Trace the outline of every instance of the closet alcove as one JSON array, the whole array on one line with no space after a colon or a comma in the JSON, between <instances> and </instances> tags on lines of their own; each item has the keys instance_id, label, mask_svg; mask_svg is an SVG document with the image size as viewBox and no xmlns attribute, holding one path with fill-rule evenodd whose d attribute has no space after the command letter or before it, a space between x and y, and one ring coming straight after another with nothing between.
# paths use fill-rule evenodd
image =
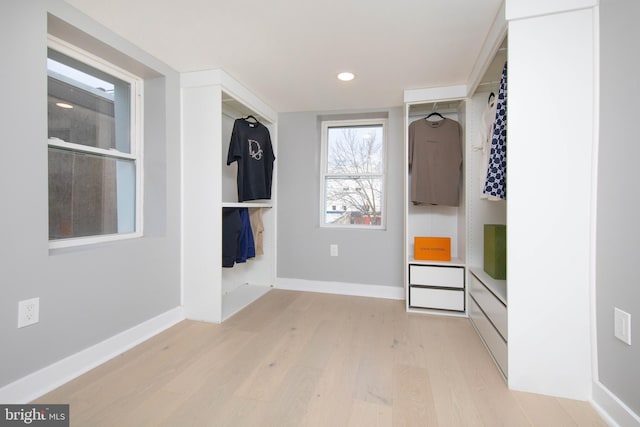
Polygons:
<instances>
[{"instance_id":1,"label":"closet alcove","mask_svg":"<svg viewBox=\"0 0 640 427\"><path fill-rule=\"evenodd\" d=\"M277 124L277 113L247 89L221 70L211 70L183 74L181 78L183 122L183 243L183 304L186 318L219 323L228 318L269 291L275 282L276 248L276 216ZM274 168L271 199L239 202L236 182L237 164L226 165L228 151L234 120L252 115L268 128L276 158ZM263 239L264 253L230 268L222 267L222 212L223 208L237 208L260 209L264 226Z\"/></svg>"},{"instance_id":2,"label":"closet alcove","mask_svg":"<svg viewBox=\"0 0 640 427\"><path fill-rule=\"evenodd\" d=\"M446 119L456 121L460 127L460 147L463 165L465 164L463 147L465 123L465 108L464 91L458 99L454 93L461 88L442 88L435 92L431 90L405 92L405 169L405 241L406 307L409 312L422 312L462 316L466 315L465 276L465 207L464 188L461 184L458 206L452 206L425 204L414 204L411 200L411 180L413 172L408 164L410 145L409 128L412 123L423 120L437 122ZM414 243L416 237L442 237L450 239L451 261L433 261L417 260L414 256ZM407 101L409 96L415 99ZM450 92L453 96L447 97Z\"/></svg>"},{"instance_id":3,"label":"closet alcove","mask_svg":"<svg viewBox=\"0 0 640 427\"><path fill-rule=\"evenodd\" d=\"M484 271L484 224L506 224L506 201L488 200L480 196L487 173L486 157L482 154L483 116L491 95L498 96L502 71L507 58L507 37L503 32L488 51L486 64L473 87L467 85L411 90L405 91L405 160L409 158L410 141L409 128L416 120L435 120L428 115L436 113L459 124L461 130L462 174L458 206L415 204L411 201L411 169L405 161L405 274L406 308L408 312L465 317L469 318L505 379L508 371L507 326L507 281L495 279ZM425 236L450 238L451 261L415 260L414 255L414 238Z\"/></svg>"},{"instance_id":4,"label":"closet alcove","mask_svg":"<svg viewBox=\"0 0 640 427\"><path fill-rule=\"evenodd\" d=\"M499 94L501 76L504 65L507 61L507 40L505 36L474 93L467 99L467 123L468 127L466 149L467 153L466 178L467 240L468 256L467 260L468 298L468 314L474 327L480 336L503 376L507 379L508 373L507 316L507 280L496 280L484 270L484 224L507 225L506 210L506 200L490 200L481 197L483 184L487 174L487 165L481 149L483 138L481 128L485 125L483 118L492 94L497 98Z\"/></svg>"}]
</instances>

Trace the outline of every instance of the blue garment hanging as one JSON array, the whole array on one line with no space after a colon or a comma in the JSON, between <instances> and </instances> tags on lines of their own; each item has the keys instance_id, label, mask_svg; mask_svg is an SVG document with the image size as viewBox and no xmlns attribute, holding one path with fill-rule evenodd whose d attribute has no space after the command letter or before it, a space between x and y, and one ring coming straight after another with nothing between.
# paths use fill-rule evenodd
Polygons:
<instances>
[{"instance_id":1,"label":"blue garment hanging","mask_svg":"<svg viewBox=\"0 0 640 427\"><path fill-rule=\"evenodd\" d=\"M250 258L254 258L256 253L253 235L248 208L223 208L222 225L222 267L232 267L237 263L245 263Z\"/></svg>"},{"instance_id":2,"label":"blue garment hanging","mask_svg":"<svg viewBox=\"0 0 640 427\"><path fill-rule=\"evenodd\" d=\"M483 193L491 197L506 200L506 167L507 163L506 152L506 147L507 131L506 127L507 113L507 63L505 62L503 69L497 101L496 114L491 142L491 147L489 157L489 164L485 183Z\"/></svg>"},{"instance_id":3,"label":"blue garment hanging","mask_svg":"<svg viewBox=\"0 0 640 427\"><path fill-rule=\"evenodd\" d=\"M255 247L248 209L249 208L240 208L238 209L242 226L238 243L238 252L237 254L236 263L244 263L250 258L255 258Z\"/></svg>"}]
</instances>

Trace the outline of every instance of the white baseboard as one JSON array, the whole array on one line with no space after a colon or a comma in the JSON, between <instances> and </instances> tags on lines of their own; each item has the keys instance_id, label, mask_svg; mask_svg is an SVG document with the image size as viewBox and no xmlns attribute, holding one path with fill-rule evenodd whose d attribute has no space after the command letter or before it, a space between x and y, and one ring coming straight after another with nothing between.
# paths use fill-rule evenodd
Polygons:
<instances>
[{"instance_id":1,"label":"white baseboard","mask_svg":"<svg viewBox=\"0 0 640 427\"><path fill-rule=\"evenodd\" d=\"M593 385L593 405L596 410L610 426L636 427L640 427L640 416L632 411L631 409L600 382L594 380Z\"/></svg>"},{"instance_id":2,"label":"white baseboard","mask_svg":"<svg viewBox=\"0 0 640 427\"><path fill-rule=\"evenodd\" d=\"M63 359L0 388L0 401L4 404L25 404L47 393L109 360L181 321L185 319L182 307L177 307L79 352Z\"/></svg>"},{"instance_id":3,"label":"white baseboard","mask_svg":"<svg viewBox=\"0 0 640 427\"><path fill-rule=\"evenodd\" d=\"M405 300L405 293L402 287L362 284L339 282L319 281L289 278L276 278L275 288L280 289L302 291L324 293L346 295L401 300Z\"/></svg>"}]
</instances>

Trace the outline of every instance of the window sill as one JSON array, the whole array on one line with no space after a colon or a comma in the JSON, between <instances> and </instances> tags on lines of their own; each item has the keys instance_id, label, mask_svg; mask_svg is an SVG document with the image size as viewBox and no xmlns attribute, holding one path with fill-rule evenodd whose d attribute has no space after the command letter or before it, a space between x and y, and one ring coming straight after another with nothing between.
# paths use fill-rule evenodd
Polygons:
<instances>
[{"instance_id":1,"label":"window sill","mask_svg":"<svg viewBox=\"0 0 640 427\"><path fill-rule=\"evenodd\" d=\"M324 229L331 229L354 230L359 230L380 231L386 231L386 225L377 225L371 226L373 225L357 224L320 224L320 227Z\"/></svg>"},{"instance_id":2,"label":"window sill","mask_svg":"<svg viewBox=\"0 0 640 427\"><path fill-rule=\"evenodd\" d=\"M96 245L106 243L133 239L142 237L144 235L138 231L133 233L117 234L82 237L53 240L49 240L49 250L54 251L59 249L74 248L78 248Z\"/></svg>"}]
</instances>

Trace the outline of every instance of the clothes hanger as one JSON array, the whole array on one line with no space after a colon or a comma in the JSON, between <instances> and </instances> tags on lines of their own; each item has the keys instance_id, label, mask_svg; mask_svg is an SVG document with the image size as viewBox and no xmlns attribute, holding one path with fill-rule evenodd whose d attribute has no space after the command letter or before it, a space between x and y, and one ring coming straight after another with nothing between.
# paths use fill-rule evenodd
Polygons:
<instances>
[{"instance_id":1,"label":"clothes hanger","mask_svg":"<svg viewBox=\"0 0 640 427\"><path fill-rule=\"evenodd\" d=\"M252 115L249 115L243 118L245 121L249 121L249 119L252 119L256 122L254 123L259 123L259 121L256 117Z\"/></svg>"},{"instance_id":2,"label":"clothes hanger","mask_svg":"<svg viewBox=\"0 0 640 427\"><path fill-rule=\"evenodd\" d=\"M492 91L489 95L488 100L488 104L491 104L492 99L495 99L495 93L493 92Z\"/></svg>"},{"instance_id":3,"label":"clothes hanger","mask_svg":"<svg viewBox=\"0 0 640 427\"><path fill-rule=\"evenodd\" d=\"M436 112L433 112L429 114L425 119L428 119L434 116L437 116L441 118L441 119L445 119L444 118L440 113Z\"/></svg>"}]
</instances>

